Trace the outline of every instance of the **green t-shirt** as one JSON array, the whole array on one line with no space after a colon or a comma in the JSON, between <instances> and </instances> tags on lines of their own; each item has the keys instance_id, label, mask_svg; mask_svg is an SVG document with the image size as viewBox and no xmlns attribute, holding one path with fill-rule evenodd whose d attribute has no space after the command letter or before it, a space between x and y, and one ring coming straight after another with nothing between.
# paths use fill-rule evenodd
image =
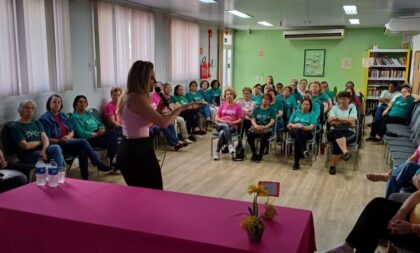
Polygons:
<instances>
[{"instance_id":1,"label":"green t-shirt","mask_svg":"<svg viewBox=\"0 0 420 253\"><path fill-rule=\"evenodd\" d=\"M16 122L12 125L11 138L13 141L17 146L20 153L23 153L27 151L22 149L21 149L18 144L22 141L30 142L35 141L41 141L41 132L45 132L42 124L38 121L33 120L29 123ZM41 150L42 146L41 145L36 148Z\"/></svg>"},{"instance_id":2,"label":"green t-shirt","mask_svg":"<svg viewBox=\"0 0 420 253\"><path fill-rule=\"evenodd\" d=\"M254 102L255 100L255 104L256 102L257 106L260 106L262 101L262 94L261 94L257 96L256 97L253 93L251 96L251 98Z\"/></svg>"},{"instance_id":3,"label":"green t-shirt","mask_svg":"<svg viewBox=\"0 0 420 253\"><path fill-rule=\"evenodd\" d=\"M296 100L294 96L290 95L288 98L284 98L283 96L282 100L286 102L287 106L287 114L289 118L291 114L293 108L296 108L297 104Z\"/></svg>"},{"instance_id":4,"label":"green t-shirt","mask_svg":"<svg viewBox=\"0 0 420 253\"><path fill-rule=\"evenodd\" d=\"M252 118L255 119L256 123L263 126L267 125L270 123L271 119L275 120L276 116L276 112L273 108L269 107L267 109L263 109L260 107L258 107L254 109L252 113Z\"/></svg>"},{"instance_id":5,"label":"green t-shirt","mask_svg":"<svg viewBox=\"0 0 420 253\"><path fill-rule=\"evenodd\" d=\"M292 96L295 98L296 104L298 101L302 101L303 99L302 95L296 90L290 95Z\"/></svg>"},{"instance_id":6,"label":"green t-shirt","mask_svg":"<svg viewBox=\"0 0 420 253\"><path fill-rule=\"evenodd\" d=\"M209 104L214 104L214 99L213 101L211 89L206 89L208 90L199 89L197 93L199 93L205 101Z\"/></svg>"},{"instance_id":7,"label":"green t-shirt","mask_svg":"<svg viewBox=\"0 0 420 253\"><path fill-rule=\"evenodd\" d=\"M196 93L188 92L185 96L188 100L190 102L198 102L203 100L203 98L201 94L197 92Z\"/></svg>"},{"instance_id":8,"label":"green t-shirt","mask_svg":"<svg viewBox=\"0 0 420 253\"><path fill-rule=\"evenodd\" d=\"M315 101L319 101L324 103L328 103L331 100L327 94L323 92L319 93L318 95L314 96L312 96L312 100Z\"/></svg>"},{"instance_id":9,"label":"green t-shirt","mask_svg":"<svg viewBox=\"0 0 420 253\"><path fill-rule=\"evenodd\" d=\"M222 94L222 90L220 87L216 89L211 88L211 91L212 97L220 97Z\"/></svg>"},{"instance_id":10,"label":"green t-shirt","mask_svg":"<svg viewBox=\"0 0 420 253\"><path fill-rule=\"evenodd\" d=\"M397 98L396 98L392 105L391 109L389 113L389 116L393 117L398 116L396 117L401 117L408 120L410 117L413 109L415 105L415 99L411 96L406 99L405 99L401 96Z\"/></svg>"},{"instance_id":11,"label":"green t-shirt","mask_svg":"<svg viewBox=\"0 0 420 253\"><path fill-rule=\"evenodd\" d=\"M84 114L80 114L77 112L72 113L70 120L74 127L75 136L78 138L82 138L87 139L92 137L92 134L101 128L105 128L105 126L91 113L86 111Z\"/></svg>"},{"instance_id":12,"label":"green t-shirt","mask_svg":"<svg viewBox=\"0 0 420 253\"><path fill-rule=\"evenodd\" d=\"M317 118L319 117L321 112L320 106L321 105L317 102L312 101L312 112ZM301 111L300 110L301 105L297 105L295 109L297 112L297 110Z\"/></svg>"},{"instance_id":13,"label":"green t-shirt","mask_svg":"<svg viewBox=\"0 0 420 253\"><path fill-rule=\"evenodd\" d=\"M305 126L309 126L312 125L316 126L317 124L317 119L316 117L312 112L304 113L299 110L295 110L297 111L293 112L289 120L289 123L300 123Z\"/></svg>"},{"instance_id":14,"label":"green t-shirt","mask_svg":"<svg viewBox=\"0 0 420 253\"><path fill-rule=\"evenodd\" d=\"M274 111L275 109L276 115L277 115L279 111L283 111L284 113L284 110L283 101L278 100L276 99L274 104L273 104L269 106L273 108ZM277 120L283 122L283 118L282 117L278 117Z\"/></svg>"},{"instance_id":15,"label":"green t-shirt","mask_svg":"<svg viewBox=\"0 0 420 253\"><path fill-rule=\"evenodd\" d=\"M334 100L334 93L330 90L329 89L324 92L327 96L328 94L328 97L331 99L329 100Z\"/></svg>"},{"instance_id":16,"label":"green t-shirt","mask_svg":"<svg viewBox=\"0 0 420 253\"><path fill-rule=\"evenodd\" d=\"M172 96L171 99L171 103L178 103L182 105L188 104L189 103L188 99L184 96Z\"/></svg>"}]
</instances>

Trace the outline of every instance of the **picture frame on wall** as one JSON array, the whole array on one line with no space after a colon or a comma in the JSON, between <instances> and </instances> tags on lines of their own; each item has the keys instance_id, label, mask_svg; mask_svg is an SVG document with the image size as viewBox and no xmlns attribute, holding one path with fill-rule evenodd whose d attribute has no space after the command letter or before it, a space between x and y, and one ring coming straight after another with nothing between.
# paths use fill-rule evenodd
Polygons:
<instances>
[{"instance_id":1,"label":"picture frame on wall","mask_svg":"<svg viewBox=\"0 0 420 253\"><path fill-rule=\"evenodd\" d=\"M303 76L312 77L322 77L324 76L325 68L325 60L326 50L324 49L305 49L304 54L304 65Z\"/></svg>"}]
</instances>

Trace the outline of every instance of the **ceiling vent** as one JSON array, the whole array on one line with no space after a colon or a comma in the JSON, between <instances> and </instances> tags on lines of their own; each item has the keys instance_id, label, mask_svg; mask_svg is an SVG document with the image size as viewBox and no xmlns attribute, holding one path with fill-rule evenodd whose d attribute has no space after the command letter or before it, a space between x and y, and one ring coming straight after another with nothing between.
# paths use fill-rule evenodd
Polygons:
<instances>
[{"instance_id":1,"label":"ceiling vent","mask_svg":"<svg viewBox=\"0 0 420 253\"><path fill-rule=\"evenodd\" d=\"M317 30L287 30L283 32L283 36L285 39L296 40L310 40L331 39L342 39L344 38L345 30L343 29L321 29Z\"/></svg>"}]
</instances>

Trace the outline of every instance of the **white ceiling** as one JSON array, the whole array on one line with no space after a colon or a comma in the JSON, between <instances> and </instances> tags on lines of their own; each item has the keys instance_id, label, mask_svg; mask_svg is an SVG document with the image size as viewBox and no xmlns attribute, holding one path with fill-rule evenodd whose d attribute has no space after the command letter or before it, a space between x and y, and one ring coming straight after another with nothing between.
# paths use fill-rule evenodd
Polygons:
<instances>
[{"instance_id":1,"label":"white ceiling","mask_svg":"<svg viewBox=\"0 0 420 253\"><path fill-rule=\"evenodd\" d=\"M325 26L366 27L383 27L392 17L420 15L420 0L220 0L215 4L205 4L198 1L200 0L127 0L126 2L136 3L147 7L168 13L200 20L217 25L221 27L227 27L235 29L268 29L256 23L259 21L267 21L275 25L272 29L306 28ZM225 11L232 9L237 9L254 17L251 19L243 19L233 16ZM342 7L344 5L353 5L357 5L358 15L347 16ZM350 18L359 18L361 25L350 25L348 19Z\"/></svg>"}]
</instances>

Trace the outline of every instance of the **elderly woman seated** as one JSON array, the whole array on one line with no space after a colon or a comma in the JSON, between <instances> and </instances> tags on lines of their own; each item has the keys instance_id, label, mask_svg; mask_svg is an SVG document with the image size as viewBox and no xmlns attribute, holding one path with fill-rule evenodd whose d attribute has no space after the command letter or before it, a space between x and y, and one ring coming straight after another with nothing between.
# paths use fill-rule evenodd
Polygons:
<instances>
[{"instance_id":1,"label":"elderly woman seated","mask_svg":"<svg viewBox=\"0 0 420 253\"><path fill-rule=\"evenodd\" d=\"M116 136L114 132L109 130L107 131L105 130L105 126L91 113L87 111L88 102L87 98L83 95L79 95L75 97L73 104L74 111L70 117L70 121L73 125L76 138L82 138L86 139L92 147L98 147L107 149L107 153L109 158L110 164L114 166L113 159L116 155L118 147L118 141Z\"/></svg>"},{"instance_id":2,"label":"elderly woman seated","mask_svg":"<svg viewBox=\"0 0 420 253\"><path fill-rule=\"evenodd\" d=\"M67 155L78 156L80 171L82 179L88 180L88 157L94 165L98 167L99 170L109 172L114 169L102 163L99 159L96 152L95 152L90 144L86 139L74 138L74 130L72 125L66 115L62 112L63 104L62 98L59 95L55 94L48 98L46 105L47 112L42 115L39 120L43 125L50 142L54 144L58 144L62 149L63 154Z\"/></svg>"},{"instance_id":3,"label":"elderly woman seated","mask_svg":"<svg viewBox=\"0 0 420 253\"><path fill-rule=\"evenodd\" d=\"M59 167L64 167L64 160L60 146L55 144L50 144L48 137L45 133L43 126L40 121L32 120L35 114L36 106L35 102L31 100L25 100L19 104L18 111L20 115L20 120L14 123L11 130L11 139L17 144L18 150L18 157L22 162L35 163L41 158L43 161L48 162L52 159L54 159Z\"/></svg>"},{"instance_id":4,"label":"elderly woman seated","mask_svg":"<svg viewBox=\"0 0 420 253\"><path fill-rule=\"evenodd\" d=\"M340 158L340 155L343 154L343 158L345 161L349 160L352 156L350 152L348 152L347 146L347 142L351 140L355 140L355 124L357 117L357 110L355 106L350 103L351 95L347 92L341 92L337 94L337 98L338 104L334 105L330 111L328 115L328 122L331 126L331 130L328 132L327 137L328 141L332 143L332 155L330 163L329 174L333 175L336 174L336 166Z\"/></svg>"}]
</instances>

